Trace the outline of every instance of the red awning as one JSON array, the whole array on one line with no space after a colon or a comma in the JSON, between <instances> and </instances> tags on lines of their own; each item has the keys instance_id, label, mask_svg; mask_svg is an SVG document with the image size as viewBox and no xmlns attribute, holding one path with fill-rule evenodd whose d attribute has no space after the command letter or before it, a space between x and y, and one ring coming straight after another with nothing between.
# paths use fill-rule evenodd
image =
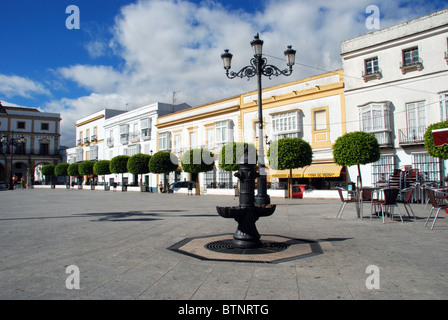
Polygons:
<instances>
[{"instance_id":1,"label":"red awning","mask_svg":"<svg viewBox=\"0 0 448 320\"><path fill-rule=\"evenodd\" d=\"M448 128L446 128L442 129L432 130L432 133L434 141L435 146L437 147L445 145L448 145Z\"/></svg>"}]
</instances>

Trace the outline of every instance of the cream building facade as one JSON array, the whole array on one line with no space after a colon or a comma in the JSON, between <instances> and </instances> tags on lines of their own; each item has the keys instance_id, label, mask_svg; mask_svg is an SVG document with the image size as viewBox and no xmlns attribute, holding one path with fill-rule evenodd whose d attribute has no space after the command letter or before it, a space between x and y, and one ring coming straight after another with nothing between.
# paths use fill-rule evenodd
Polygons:
<instances>
[{"instance_id":1,"label":"cream building facade","mask_svg":"<svg viewBox=\"0 0 448 320\"><path fill-rule=\"evenodd\" d=\"M3 106L0 102L0 138L4 137L5 142L0 144L0 183L8 184L10 180L11 174L19 179L23 177L28 183L41 183L43 179L40 169L44 164L58 164L61 158L59 154L60 132L60 126L61 118L59 113L52 113L42 112L34 108L27 108L11 106ZM13 148L9 143L12 138L17 140L19 137L23 137L23 142L16 144ZM12 164L11 161L11 152L12 154Z\"/></svg>"}]
</instances>

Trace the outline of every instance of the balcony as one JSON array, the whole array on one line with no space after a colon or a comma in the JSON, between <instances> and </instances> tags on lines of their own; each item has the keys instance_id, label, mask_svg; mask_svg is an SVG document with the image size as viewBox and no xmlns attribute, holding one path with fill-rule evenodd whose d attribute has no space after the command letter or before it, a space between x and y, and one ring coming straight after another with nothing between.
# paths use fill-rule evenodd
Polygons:
<instances>
[{"instance_id":1,"label":"balcony","mask_svg":"<svg viewBox=\"0 0 448 320\"><path fill-rule=\"evenodd\" d=\"M82 139L78 139L77 142L77 146L82 145Z\"/></svg>"},{"instance_id":2,"label":"balcony","mask_svg":"<svg viewBox=\"0 0 448 320\"><path fill-rule=\"evenodd\" d=\"M133 132L129 134L129 138L130 142L134 142L133 143L141 141L140 140L140 133L138 132Z\"/></svg>"},{"instance_id":3,"label":"balcony","mask_svg":"<svg viewBox=\"0 0 448 320\"><path fill-rule=\"evenodd\" d=\"M389 131L382 131L378 132L369 132L372 134L377 138L378 144L381 146L379 147L384 147L391 146L392 144L391 132Z\"/></svg>"},{"instance_id":4,"label":"balcony","mask_svg":"<svg viewBox=\"0 0 448 320\"><path fill-rule=\"evenodd\" d=\"M84 138L84 144L86 144L90 143L89 138Z\"/></svg>"},{"instance_id":5,"label":"balcony","mask_svg":"<svg viewBox=\"0 0 448 320\"><path fill-rule=\"evenodd\" d=\"M406 74L408 72L417 71L421 71L423 68L423 62L421 58L417 58L419 59L410 62L404 63L405 62L400 62L400 67L402 74Z\"/></svg>"},{"instance_id":6,"label":"balcony","mask_svg":"<svg viewBox=\"0 0 448 320\"><path fill-rule=\"evenodd\" d=\"M114 138L107 138L106 143L107 147L113 147L114 145Z\"/></svg>"},{"instance_id":7,"label":"balcony","mask_svg":"<svg viewBox=\"0 0 448 320\"><path fill-rule=\"evenodd\" d=\"M91 137L91 141L94 142L98 141L97 140L97 136L96 135L92 135Z\"/></svg>"},{"instance_id":8,"label":"balcony","mask_svg":"<svg viewBox=\"0 0 448 320\"><path fill-rule=\"evenodd\" d=\"M410 145L423 144L424 142L424 135L426 131L427 126L422 126L418 127L408 128L398 130L399 134L399 142L400 146Z\"/></svg>"},{"instance_id":9,"label":"balcony","mask_svg":"<svg viewBox=\"0 0 448 320\"><path fill-rule=\"evenodd\" d=\"M141 133L142 140L146 141L151 139L151 134L150 129L143 129L142 128Z\"/></svg>"},{"instance_id":10,"label":"balcony","mask_svg":"<svg viewBox=\"0 0 448 320\"><path fill-rule=\"evenodd\" d=\"M125 134L120 134L120 143L123 144L128 144L129 142L129 134L127 133L123 133Z\"/></svg>"},{"instance_id":11,"label":"balcony","mask_svg":"<svg viewBox=\"0 0 448 320\"><path fill-rule=\"evenodd\" d=\"M382 72L380 68L377 68L379 69L373 72L370 72L368 73L364 71L362 73L362 77L365 83L371 80L378 80L382 78Z\"/></svg>"}]
</instances>

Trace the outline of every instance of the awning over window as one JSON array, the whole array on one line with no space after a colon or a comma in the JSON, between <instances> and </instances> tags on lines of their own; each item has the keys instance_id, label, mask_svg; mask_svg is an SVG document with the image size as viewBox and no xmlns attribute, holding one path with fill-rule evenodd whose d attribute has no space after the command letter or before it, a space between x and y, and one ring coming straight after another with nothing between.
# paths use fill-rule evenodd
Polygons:
<instances>
[{"instance_id":1,"label":"awning over window","mask_svg":"<svg viewBox=\"0 0 448 320\"><path fill-rule=\"evenodd\" d=\"M343 167L334 163L323 163L319 164L313 164L305 168L304 177L313 178L320 178L339 177L342 169Z\"/></svg>"},{"instance_id":2,"label":"awning over window","mask_svg":"<svg viewBox=\"0 0 448 320\"><path fill-rule=\"evenodd\" d=\"M292 170L292 178L320 178L339 177L341 173L343 167L334 163L321 163L319 164L314 164L305 167ZM289 170L270 170L271 178L289 178Z\"/></svg>"},{"instance_id":3,"label":"awning over window","mask_svg":"<svg viewBox=\"0 0 448 320\"><path fill-rule=\"evenodd\" d=\"M448 145L448 128L446 128L442 129L432 130L432 133L434 141L435 146L437 147L445 145Z\"/></svg>"},{"instance_id":4,"label":"awning over window","mask_svg":"<svg viewBox=\"0 0 448 320\"><path fill-rule=\"evenodd\" d=\"M272 170L271 168L270 173L271 177L274 178L288 178L290 173L290 170ZM303 178L304 176L304 172L306 167L302 168L294 169L292 171L292 178Z\"/></svg>"}]
</instances>

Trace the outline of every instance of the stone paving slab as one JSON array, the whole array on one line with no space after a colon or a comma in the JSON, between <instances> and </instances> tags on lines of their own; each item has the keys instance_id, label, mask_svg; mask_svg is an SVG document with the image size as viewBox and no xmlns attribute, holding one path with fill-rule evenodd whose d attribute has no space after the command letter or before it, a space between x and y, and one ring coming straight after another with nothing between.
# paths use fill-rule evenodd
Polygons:
<instances>
[{"instance_id":1,"label":"stone paving slab","mask_svg":"<svg viewBox=\"0 0 448 320\"><path fill-rule=\"evenodd\" d=\"M236 228L235 220L221 218L216 212L216 206L236 206L239 198L227 196L199 196L82 190L62 190L29 189L0 192L0 299L9 300L26 299L103 300L112 299L135 300L312 300L432 299L446 299L448 292L446 269L448 262L448 216L441 212L433 231L423 225L430 210L419 203L413 205L418 220L406 218L404 223L399 222L398 217L383 224L380 218L357 220L354 206L347 206L341 220L334 219L341 203L337 200L271 199L278 207L272 216L258 219L257 228L262 236L277 236L318 242L324 253L273 264L261 263L203 260L168 249L184 239L214 235L232 234ZM80 288L68 290L65 283L70 275L65 269L72 264L79 268ZM369 265L377 266L379 274L379 289L368 289L365 284L371 274L365 272Z\"/></svg>"}]
</instances>

